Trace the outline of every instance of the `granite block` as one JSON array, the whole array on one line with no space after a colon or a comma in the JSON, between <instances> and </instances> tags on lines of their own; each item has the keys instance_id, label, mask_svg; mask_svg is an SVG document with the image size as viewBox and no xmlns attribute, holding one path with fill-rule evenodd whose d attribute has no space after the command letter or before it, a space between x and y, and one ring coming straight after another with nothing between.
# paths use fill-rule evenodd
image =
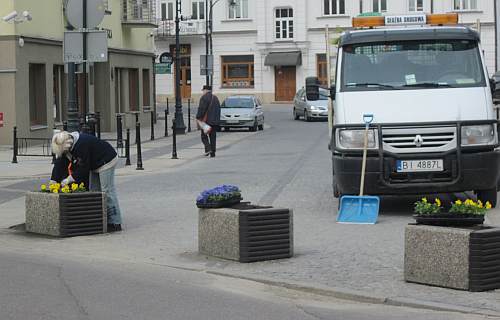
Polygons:
<instances>
[{"instance_id":1,"label":"granite block","mask_svg":"<svg viewBox=\"0 0 500 320\"><path fill-rule=\"evenodd\" d=\"M223 208L219 209L199 209L199 234L198 238L199 252L206 255L232 260L239 260L240 255L239 248L239 210L228 208Z\"/></svg>"},{"instance_id":2,"label":"granite block","mask_svg":"<svg viewBox=\"0 0 500 320\"><path fill-rule=\"evenodd\" d=\"M60 237L95 234L107 232L107 221L106 198L105 193L99 192L88 192L69 194L59 194L36 192L27 192L25 201L26 211L25 209L26 231L28 232Z\"/></svg>"}]
</instances>

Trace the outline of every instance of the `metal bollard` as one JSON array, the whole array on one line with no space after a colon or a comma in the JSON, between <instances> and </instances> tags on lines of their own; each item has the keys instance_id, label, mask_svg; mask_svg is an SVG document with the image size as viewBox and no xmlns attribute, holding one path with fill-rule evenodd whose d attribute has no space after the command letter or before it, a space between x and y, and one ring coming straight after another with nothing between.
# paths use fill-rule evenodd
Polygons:
<instances>
[{"instance_id":1,"label":"metal bollard","mask_svg":"<svg viewBox=\"0 0 500 320\"><path fill-rule=\"evenodd\" d=\"M175 128L176 124L176 121L175 117L173 117L172 122L173 137L172 144L172 159L178 159L177 154L177 143L176 136L177 136Z\"/></svg>"},{"instance_id":2,"label":"metal bollard","mask_svg":"<svg viewBox=\"0 0 500 320\"><path fill-rule=\"evenodd\" d=\"M18 163L17 159L18 153L18 149L17 132L17 128L18 127L14 126L13 131L13 156L12 163Z\"/></svg>"},{"instance_id":3,"label":"metal bollard","mask_svg":"<svg viewBox=\"0 0 500 320\"><path fill-rule=\"evenodd\" d=\"M127 166L131 165L130 152L130 129L128 129L127 128L126 133L125 149L126 163L125 165Z\"/></svg>"},{"instance_id":4,"label":"metal bollard","mask_svg":"<svg viewBox=\"0 0 500 320\"><path fill-rule=\"evenodd\" d=\"M155 140L154 133L154 115L155 111L153 110L151 110L151 120L150 118L151 122L151 139L150 139L151 141Z\"/></svg>"},{"instance_id":5,"label":"metal bollard","mask_svg":"<svg viewBox=\"0 0 500 320\"><path fill-rule=\"evenodd\" d=\"M165 111L165 137L168 137L168 114L169 112L167 108Z\"/></svg>"},{"instance_id":6,"label":"metal bollard","mask_svg":"<svg viewBox=\"0 0 500 320\"><path fill-rule=\"evenodd\" d=\"M97 136L100 140L101 138L101 119L100 112L96 112L96 122L97 130L96 128L97 134Z\"/></svg>"},{"instance_id":7,"label":"metal bollard","mask_svg":"<svg viewBox=\"0 0 500 320\"><path fill-rule=\"evenodd\" d=\"M67 121L63 121L63 130L66 131L68 130L68 125Z\"/></svg>"},{"instance_id":8,"label":"metal bollard","mask_svg":"<svg viewBox=\"0 0 500 320\"><path fill-rule=\"evenodd\" d=\"M191 132L191 99L188 99L188 132Z\"/></svg>"},{"instance_id":9,"label":"metal bollard","mask_svg":"<svg viewBox=\"0 0 500 320\"><path fill-rule=\"evenodd\" d=\"M144 170L142 160L141 140L140 133L140 124L138 121L136 124L136 136L137 154L137 165L136 170Z\"/></svg>"},{"instance_id":10,"label":"metal bollard","mask_svg":"<svg viewBox=\"0 0 500 320\"><path fill-rule=\"evenodd\" d=\"M139 121L139 116L140 112L134 112L135 118L135 122L138 123Z\"/></svg>"},{"instance_id":11,"label":"metal bollard","mask_svg":"<svg viewBox=\"0 0 500 320\"><path fill-rule=\"evenodd\" d=\"M123 134L122 132L123 128L122 119L122 115L120 114L116 114L117 120L117 149L122 148L123 148Z\"/></svg>"}]
</instances>

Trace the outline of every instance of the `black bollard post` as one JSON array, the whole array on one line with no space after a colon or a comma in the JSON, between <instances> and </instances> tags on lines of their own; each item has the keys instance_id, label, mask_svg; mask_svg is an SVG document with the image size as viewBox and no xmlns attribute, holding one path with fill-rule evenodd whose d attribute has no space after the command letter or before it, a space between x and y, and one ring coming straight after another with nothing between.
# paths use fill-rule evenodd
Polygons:
<instances>
[{"instance_id":1,"label":"black bollard post","mask_svg":"<svg viewBox=\"0 0 500 320\"><path fill-rule=\"evenodd\" d=\"M172 159L178 159L177 154L176 136L177 136L175 128L176 120L175 122L175 117L173 117L172 122L173 137L172 152Z\"/></svg>"},{"instance_id":2,"label":"black bollard post","mask_svg":"<svg viewBox=\"0 0 500 320\"><path fill-rule=\"evenodd\" d=\"M126 133L125 149L126 163L125 165L127 166L131 165L130 154L130 129L128 129L127 128Z\"/></svg>"},{"instance_id":3,"label":"black bollard post","mask_svg":"<svg viewBox=\"0 0 500 320\"><path fill-rule=\"evenodd\" d=\"M191 132L191 99L188 99L188 132Z\"/></svg>"},{"instance_id":4,"label":"black bollard post","mask_svg":"<svg viewBox=\"0 0 500 320\"><path fill-rule=\"evenodd\" d=\"M68 125L67 121L63 121L63 129L64 131L68 131Z\"/></svg>"},{"instance_id":5,"label":"black bollard post","mask_svg":"<svg viewBox=\"0 0 500 320\"><path fill-rule=\"evenodd\" d=\"M168 109L166 109L165 112L165 137L168 137Z\"/></svg>"},{"instance_id":6,"label":"black bollard post","mask_svg":"<svg viewBox=\"0 0 500 320\"><path fill-rule=\"evenodd\" d=\"M116 114L117 120L117 149L122 148L123 148L123 136L122 129L123 131L122 119L122 115L120 114Z\"/></svg>"},{"instance_id":7,"label":"black bollard post","mask_svg":"<svg viewBox=\"0 0 500 320\"><path fill-rule=\"evenodd\" d=\"M17 159L18 151L17 131L17 127L15 126L14 126L13 131L13 156L12 163L18 163Z\"/></svg>"},{"instance_id":8,"label":"black bollard post","mask_svg":"<svg viewBox=\"0 0 500 320\"><path fill-rule=\"evenodd\" d=\"M144 170L142 160L141 140L140 133L140 124L138 121L136 124L136 137L137 155L137 165L136 170Z\"/></svg>"},{"instance_id":9,"label":"black bollard post","mask_svg":"<svg viewBox=\"0 0 500 320\"><path fill-rule=\"evenodd\" d=\"M100 112L96 112L96 115L97 135L98 138L101 139L101 119Z\"/></svg>"},{"instance_id":10,"label":"black bollard post","mask_svg":"<svg viewBox=\"0 0 500 320\"><path fill-rule=\"evenodd\" d=\"M150 118L151 122L151 141L155 140L154 133L154 115L155 111L153 110L151 110L151 120Z\"/></svg>"},{"instance_id":11,"label":"black bollard post","mask_svg":"<svg viewBox=\"0 0 500 320\"><path fill-rule=\"evenodd\" d=\"M139 121L139 112L137 111L138 112L134 112L135 118L135 122L138 123Z\"/></svg>"}]
</instances>

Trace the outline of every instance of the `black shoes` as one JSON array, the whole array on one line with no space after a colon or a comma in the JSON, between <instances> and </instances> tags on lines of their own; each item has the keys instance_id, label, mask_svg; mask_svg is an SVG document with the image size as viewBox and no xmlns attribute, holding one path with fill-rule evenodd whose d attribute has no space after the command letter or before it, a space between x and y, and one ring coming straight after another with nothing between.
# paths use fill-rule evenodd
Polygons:
<instances>
[{"instance_id":1,"label":"black shoes","mask_svg":"<svg viewBox=\"0 0 500 320\"><path fill-rule=\"evenodd\" d=\"M121 224L108 224L107 226L107 230L109 233L113 232L122 231L122 229Z\"/></svg>"},{"instance_id":2,"label":"black shoes","mask_svg":"<svg viewBox=\"0 0 500 320\"><path fill-rule=\"evenodd\" d=\"M204 156L209 156L210 155L210 151L206 151L204 154Z\"/></svg>"}]
</instances>

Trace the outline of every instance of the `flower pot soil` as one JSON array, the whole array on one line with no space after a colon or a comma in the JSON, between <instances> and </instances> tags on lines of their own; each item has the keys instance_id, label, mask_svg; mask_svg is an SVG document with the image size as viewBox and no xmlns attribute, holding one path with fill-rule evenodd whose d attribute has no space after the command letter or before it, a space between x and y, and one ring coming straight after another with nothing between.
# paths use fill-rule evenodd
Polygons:
<instances>
[{"instance_id":1,"label":"flower pot soil","mask_svg":"<svg viewBox=\"0 0 500 320\"><path fill-rule=\"evenodd\" d=\"M484 215L476 215L454 214L439 214L435 215L413 215L418 225L419 224L438 226L463 227L466 227L483 224L484 222Z\"/></svg>"}]
</instances>

